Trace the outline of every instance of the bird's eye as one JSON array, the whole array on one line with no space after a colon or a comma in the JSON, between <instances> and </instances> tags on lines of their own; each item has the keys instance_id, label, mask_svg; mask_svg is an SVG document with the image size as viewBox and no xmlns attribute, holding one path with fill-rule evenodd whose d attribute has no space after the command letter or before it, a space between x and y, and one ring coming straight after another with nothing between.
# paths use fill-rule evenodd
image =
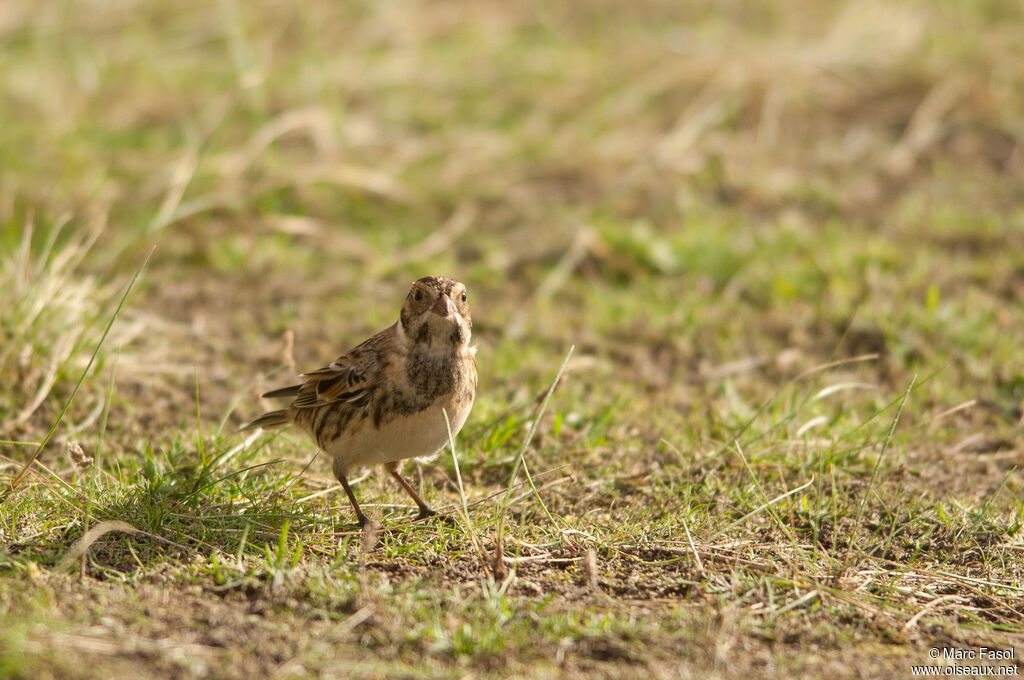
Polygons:
<instances>
[{"instance_id":1,"label":"bird's eye","mask_svg":"<svg viewBox=\"0 0 1024 680\"><path fill-rule=\"evenodd\" d=\"M467 299L467 295L466 291L463 291L461 295L461 300L465 303Z\"/></svg>"},{"instance_id":2,"label":"bird's eye","mask_svg":"<svg viewBox=\"0 0 1024 680\"><path fill-rule=\"evenodd\" d=\"M422 300L423 295L421 290L417 289L414 294L414 299L418 301Z\"/></svg>"}]
</instances>

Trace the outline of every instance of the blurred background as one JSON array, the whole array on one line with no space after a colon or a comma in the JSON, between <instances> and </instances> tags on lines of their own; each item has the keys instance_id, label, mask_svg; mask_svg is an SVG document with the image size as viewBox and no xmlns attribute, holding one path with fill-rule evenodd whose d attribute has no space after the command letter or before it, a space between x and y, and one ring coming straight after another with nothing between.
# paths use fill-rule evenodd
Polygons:
<instances>
[{"instance_id":1,"label":"blurred background","mask_svg":"<svg viewBox=\"0 0 1024 680\"><path fill-rule=\"evenodd\" d=\"M1024 4L1017 0L430 1L2 0L0 21L0 676L45 677L325 677L695 677L907 677L929 647L1020 645L1024 371ZM365 549L327 464L297 431L243 438L235 429L271 406L257 396L331 360L396 319L410 282L426 274L448 274L468 283L481 381L477 403L456 445L472 520L410 524L408 498L380 474L355 480L363 506L387 528L376 551ZM451 457L406 470L430 504L456 518L460 498ZM75 394L70 408L19 490L5 492ZM572 345L567 377L541 416L536 404ZM535 494L509 481L520 449L539 483ZM500 523L507 562L497 562ZM143 274L117 312L130 279Z\"/></svg>"},{"instance_id":2,"label":"blurred background","mask_svg":"<svg viewBox=\"0 0 1024 680\"><path fill-rule=\"evenodd\" d=\"M119 2L5 2L0 9L0 214L6 290L15 292L6 314L4 436L25 437L52 418L134 270L155 244L155 254L106 347L120 347L118 378L136 401L131 422L155 423L189 418L182 410L198 372L209 417L219 419L240 398L239 422L258 412L251 398L280 369L288 332L298 370L321 365L394 319L410 280L428 273L447 273L468 282L481 352L485 410L536 392L572 343L577 344L581 386L615 384L614 393L693 414L735 376L751 403L774 391L779 379L830 359L878 352L869 378L901 387L913 373L943 371L926 389L937 406L984 398L1000 428L1012 426L1024 394L1020 369L1024 283L1024 8L1014 0L863 2L473 2ZM69 423L95 423L95 401L82 398Z\"/></svg>"}]
</instances>

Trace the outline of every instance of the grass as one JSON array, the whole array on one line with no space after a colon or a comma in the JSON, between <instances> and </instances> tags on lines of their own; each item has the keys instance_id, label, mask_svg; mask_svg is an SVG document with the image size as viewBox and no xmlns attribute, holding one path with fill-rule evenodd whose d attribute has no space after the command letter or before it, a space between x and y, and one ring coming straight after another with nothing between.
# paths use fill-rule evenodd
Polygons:
<instances>
[{"instance_id":1,"label":"grass","mask_svg":"<svg viewBox=\"0 0 1024 680\"><path fill-rule=\"evenodd\" d=\"M8 489L39 447L38 459L0 505L0 677L634 677L908 677L933 648L1022 648L1024 604L1020 455L1024 392L1024 204L1020 179L1024 15L1016 2L781 3L591 3L575 5L306 3L301 6L140 2L129 5L7 3L1 12L0 249L0 376L0 484ZM296 431L247 436L236 428L263 410L257 394L334 357L392 320L409 281L428 272L456 275L470 286L482 390L452 455L405 468L428 502L454 520L415 522L406 496L381 474L360 477L355 490L382 530L364 537L325 462ZM153 250L129 298L120 297Z\"/></svg>"}]
</instances>

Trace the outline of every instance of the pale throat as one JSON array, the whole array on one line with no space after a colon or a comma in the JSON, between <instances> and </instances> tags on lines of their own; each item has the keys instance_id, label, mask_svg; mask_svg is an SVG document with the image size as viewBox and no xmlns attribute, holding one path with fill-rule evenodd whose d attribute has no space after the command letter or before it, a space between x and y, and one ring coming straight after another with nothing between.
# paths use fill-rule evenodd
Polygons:
<instances>
[{"instance_id":1,"label":"pale throat","mask_svg":"<svg viewBox=\"0 0 1024 680\"><path fill-rule=\"evenodd\" d=\"M450 317L439 317L430 313L418 324L412 324L407 329L400 319L397 325L397 334L400 342L421 355L426 354L438 356L456 354L460 354L467 350L471 335L471 327L457 311L453 311Z\"/></svg>"}]
</instances>

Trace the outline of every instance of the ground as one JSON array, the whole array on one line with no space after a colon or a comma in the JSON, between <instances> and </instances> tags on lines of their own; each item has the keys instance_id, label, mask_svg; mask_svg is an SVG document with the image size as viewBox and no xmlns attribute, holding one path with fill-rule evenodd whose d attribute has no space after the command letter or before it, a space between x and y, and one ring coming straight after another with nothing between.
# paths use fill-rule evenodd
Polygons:
<instances>
[{"instance_id":1,"label":"ground","mask_svg":"<svg viewBox=\"0 0 1024 680\"><path fill-rule=\"evenodd\" d=\"M1024 395L1024 8L1009 1L593 3L127 2L33 3L13 0L0 7L0 262L0 329L0 678L480 677L908 677L923 664L1015 670L1024 651L1022 412ZM380 529L362 534L326 462L298 432L238 432L270 404L258 395L324 364L395 319L410 281L425 274L450 274L468 283L481 380L478 401L452 452L405 470L443 517L417 522L411 502L380 470L361 475L355 489ZM1011 659L988 657L982 648L1012 651Z\"/></svg>"}]
</instances>

